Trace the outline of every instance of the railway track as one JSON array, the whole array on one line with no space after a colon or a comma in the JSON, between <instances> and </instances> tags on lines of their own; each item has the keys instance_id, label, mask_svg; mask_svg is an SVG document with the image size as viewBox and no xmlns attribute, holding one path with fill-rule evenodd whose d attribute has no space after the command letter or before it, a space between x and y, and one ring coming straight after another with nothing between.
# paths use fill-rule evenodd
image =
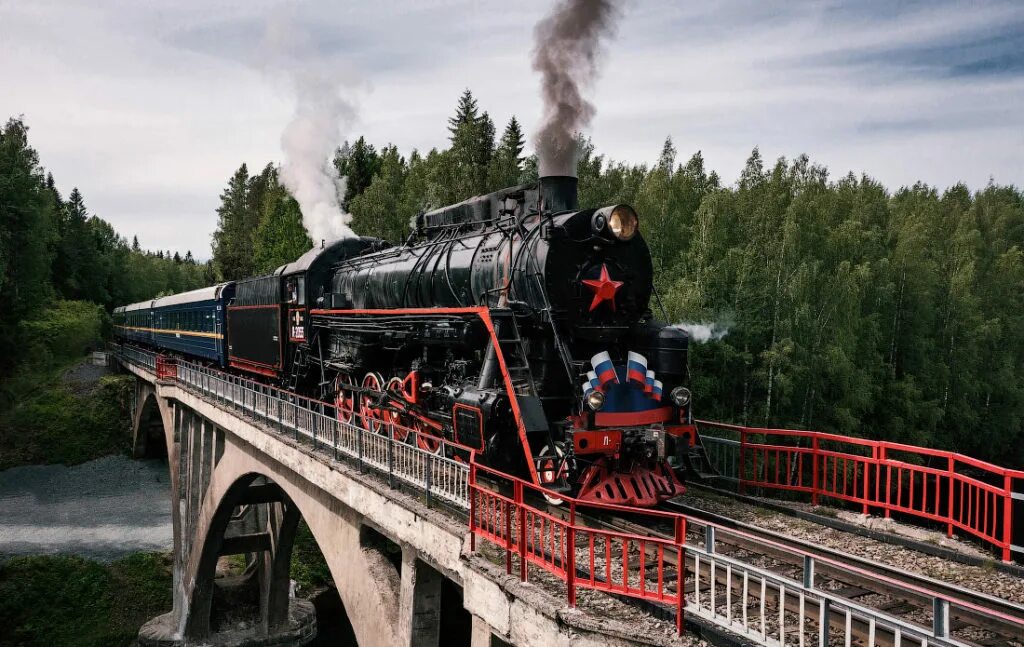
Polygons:
<instances>
[{"instance_id":1,"label":"railway track","mask_svg":"<svg viewBox=\"0 0 1024 647\"><path fill-rule=\"evenodd\" d=\"M687 515L686 588L688 607L703 596L705 606L734 624L760 634L786 644L895 645L925 643L893 628L886 620L896 618L916 627L921 635L935 637L926 644L980 646L984 647L1024 645L1024 606L980 592L797 539L671 501L664 508ZM583 522L640 536L671 537L671 532L623 517L608 518L584 515ZM817 617L809 611L807 591L819 591L849 601L853 610L822 607L819 599ZM784 586L750 586L750 575L743 565L753 565L791 584L788 592ZM828 614L830 626L827 639L818 620ZM714 563L723 557L728 561L716 569Z\"/></svg>"},{"instance_id":2,"label":"railway track","mask_svg":"<svg viewBox=\"0 0 1024 647\"><path fill-rule=\"evenodd\" d=\"M998 630L1004 638L1024 640L1024 606L983 592L970 590L949 582L904 570L892 565L860 557L731 519L722 515L711 513L671 500L667 507L690 517L693 526L705 521L703 542L706 548L709 528L743 531L743 535L720 530L712 531L715 537L711 540L740 552L766 555L786 566L792 575L803 570L803 560L793 559L796 553L813 556L817 561L816 575L828 581L841 583L845 587L844 596L854 600L871 595L884 595L896 598L896 602L881 610L890 611L908 603L926 611L932 609L936 595L963 602L952 609L952 634L966 625Z\"/></svg>"}]
</instances>

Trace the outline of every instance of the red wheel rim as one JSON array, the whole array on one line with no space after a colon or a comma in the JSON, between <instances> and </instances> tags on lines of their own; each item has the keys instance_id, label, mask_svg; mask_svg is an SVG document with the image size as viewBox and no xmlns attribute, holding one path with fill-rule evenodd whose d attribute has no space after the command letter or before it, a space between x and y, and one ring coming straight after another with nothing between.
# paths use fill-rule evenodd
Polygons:
<instances>
[{"instance_id":1,"label":"red wheel rim","mask_svg":"<svg viewBox=\"0 0 1024 647\"><path fill-rule=\"evenodd\" d=\"M375 395L371 394L365 394L360 396L359 403L359 410L361 417L361 426L365 429L374 433L379 433L383 430L384 426L381 421L381 410L375 406L377 399ZM383 380L377 373L367 373L362 382L363 388L378 394L381 392L383 385Z\"/></svg>"},{"instance_id":2,"label":"red wheel rim","mask_svg":"<svg viewBox=\"0 0 1024 647\"><path fill-rule=\"evenodd\" d=\"M402 416L399 412L389 409L383 409L381 412L381 419L393 428L393 437L400 442L404 442L408 439L409 433L408 428L403 425ZM397 377L392 377L388 382L386 388L387 392L396 392L404 397L402 390L403 380Z\"/></svg>"},{"instance_id":3,"label":"red wheel rim","mask_svg":"<svg viewBox=\"0 0 1024 647\"><path fill-rule=\"evenodd\" d=\"M339 421L346 423L350 423L355 415L355 397L353 392L348 387L354 386L354 382L349 374L341 374L337 377L335 385L337 394L335 400L336 414Z\"/></svg>"},{"instance_id":4,"label":"red wheel rim","mask_svg":"<svg viewBox=\"0 0 1024 647\"><path fill-rule=\"evenodd\" d=\"M414 418L410 427L417 432L416 443L419 448L427 452L435 454L440 454L442 446L441 439L435 434L433 429L419 420Z\"/></svg>"}]
</instances>

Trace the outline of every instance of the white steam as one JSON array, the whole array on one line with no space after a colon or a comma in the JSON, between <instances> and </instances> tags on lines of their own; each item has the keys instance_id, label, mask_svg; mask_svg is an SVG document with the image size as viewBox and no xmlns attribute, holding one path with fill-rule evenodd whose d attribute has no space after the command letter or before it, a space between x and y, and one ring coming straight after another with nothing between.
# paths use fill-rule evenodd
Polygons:
<instances>
[{"instance_id":1,"label":"white steam","mask_svg":"<svg viewBox=\"0 0 1024 647\"><path fill-rule=\"evenodd\" d=\"M685 331L689 336L692 341L699 343L705 343L709 341L716 341L721 339L729 333L730 326L728 324L716 322L704 323L682 322L673 325L672 327Z\"/></svg>"},{"instance_id":2,"label":"white steam","mask_svg":"<svg viewBox=\"0 0 1024 647\"><path fill-rule=\"evenodd\" d=\"M323 60L303 53L303 46L311 40L289 16L278 13L268 22L266 33L267 68L274 78L282 82L296 99L294 115L282 133L281 146L284 156L280 175L282 182L299 204L307 232L316 245L322 240L330 241L355 235L348 225L352 216L345 212L341 204L345 191L345 178L339 178L331 162L334 151L354 126L357 114L355 93L358 83L353 76L344 73L345 66Z\"/></svg>"}]
</instances>

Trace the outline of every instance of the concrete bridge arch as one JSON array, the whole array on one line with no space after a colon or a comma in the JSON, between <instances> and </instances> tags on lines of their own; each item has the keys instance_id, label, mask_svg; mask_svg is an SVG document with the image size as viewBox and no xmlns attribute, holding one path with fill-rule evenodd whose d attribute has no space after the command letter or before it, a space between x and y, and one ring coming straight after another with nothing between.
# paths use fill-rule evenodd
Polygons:
<instances>
[{"instance_id":1,"label":"concrete bridge arch","mask_svg":"<svg viewBox=\"0 0 1024 647\"><path fill-rule=\"evenodd\" d=\"M141 380L136 380L131 432L132 442L132 455L136 458L169 458L173 452L174 439L171 408L165 399L158 397L153 385Z\"/></svg>"},{"instance_id":2,"label":"concrete bridge arch","mask_svg":"<svg viewBox=\"0 0 1024 647\"><path fill-rule=\"evenodd\" d=\"M169 460L175 540L174 610L148 623L139 634L142 644L199 644L220 633L236 633L240 623L230 624L218 610L241 600L251 603L252 613L244 622L253 636L287 637L291 644L302 644L315 635L315 612L309 603L290 598L290 565L298 521L304 519L325 559L359 646L439 645L443 573L419 559L416 551L402 546L373 523L291 469L220 428L215 423L173 400L166 400L142 386L134 434L136 450L151 455L155 429L163 429ZM252 557L251 566L238 582L216 577L219 558L240 553Z\"/></svg>"}]
</instances>

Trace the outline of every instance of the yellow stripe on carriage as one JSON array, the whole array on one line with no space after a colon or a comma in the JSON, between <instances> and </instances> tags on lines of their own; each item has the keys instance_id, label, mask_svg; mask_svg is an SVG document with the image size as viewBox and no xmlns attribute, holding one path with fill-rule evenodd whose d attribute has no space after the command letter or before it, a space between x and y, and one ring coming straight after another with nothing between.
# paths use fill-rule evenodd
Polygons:
<instances>
[{"instance_id":1,"label":"yellow stripe on carriage","mask_svg":"<svg viewBox=\"0 0 1024 647\"><path fill-rule=\"evenodd\" d=\"M161 329L141 327L116 325L113 327L132 331L182 335L219 339L223 339L224 335L220 333L203 332L172 329Z\"/></svg>"}]
</instances>

